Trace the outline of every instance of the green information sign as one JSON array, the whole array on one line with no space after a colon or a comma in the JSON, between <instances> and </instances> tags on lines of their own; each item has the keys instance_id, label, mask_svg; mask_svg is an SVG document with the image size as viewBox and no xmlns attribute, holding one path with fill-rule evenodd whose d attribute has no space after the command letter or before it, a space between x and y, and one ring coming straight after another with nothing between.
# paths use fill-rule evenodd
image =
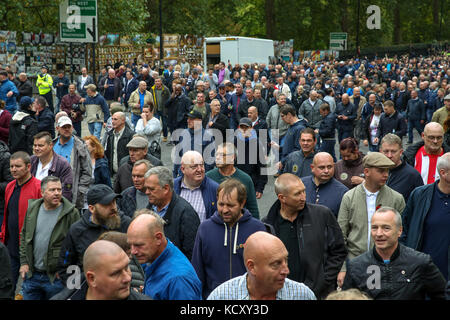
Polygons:
<instances>
[{"instance_id":1,"label":"green information sign","mask_svg":"<svg viewBox=\"0 0 450 320\"><path fill-rule=\"evenodd\" d=\"M83 16L96 16L96 1L94 0L69 0L69 6L75 5L80 7L80 14Z\"/></svg>"},{"instance_id":2,"label":"green information sign","mask_svg":"<svg viewBox=\"0 0 450 320\"><path fill-rule=\"evenodd\" d=\"M69 29L66 23L62 23L61 26L61 36L65 38L75 38L82 39L86 38L86 25L85 23L81 23L81 28L79 29Z\"/></svg>"}]
</instances>

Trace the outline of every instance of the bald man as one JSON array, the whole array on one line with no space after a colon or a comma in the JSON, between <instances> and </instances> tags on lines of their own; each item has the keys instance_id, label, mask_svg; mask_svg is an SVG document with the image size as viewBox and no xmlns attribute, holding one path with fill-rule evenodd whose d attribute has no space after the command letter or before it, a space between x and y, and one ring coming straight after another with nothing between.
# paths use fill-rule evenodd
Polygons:
<instances>
[{"instance_id":1,"label":"bald man","mask_svg":"<svg viewBox=\"0 0 450 320\"><path fill-rule=\"evenodd\" d=\"M312 163L310 166L312 175L301 178L306 188L306 201L310 203L323 205L331 210L336 218L338 214L343 195L349 190L346 186L334 178L334 167L335 169L333 158L328 152L320 152L315 155Z\"/></svg>"},{"instance_id":2,"label":"bald man","mask_svg":"<svg viewBox=\"0 0 450 320\"><path fill-rule=\"evenodd\" d=\"M127 145L133 137L134 132L126 123L126 118L125 113L120 111L115 113L111 116L112 120L112 128L107 134L107 142L105 150L105 157L107 158L111 176L115 177L117 173L120 166L119 164L121 159L129 155L129 151Z\"/></svg>"},{"instance_id":3,"label":"bald man","mask_svg":"<svg viewBox=\"0 0 450 320\"><path fill-rule=\"evenodd\" d=\"M144 269L145 275L145 281L144 294L155 300L202 300L201 283L194 269L189 261L183 253L168 239L164 236L164 227L165 221L157 214L152 211L143 209L139 212L146 212L137 216L130 225L127 232L128 242L131 247L131 252L138 260L142 264L147 264Z\"/></svg>"},{"instance_id":4,"label":"bald man","mask_svg":"<svg viewBox=\"0 0 450 320\"><path fill-rule=\"evenodd\" d=\"M422 136L422 140L410 146L405 150L404 155L405 160L417 170L421 174L424 184L430 184L435 182L439 175L437 168L437 159L450 150L444 149L443 145L444 131L442 125L436 122L430 122L425 126L424 131L421 135Z\"/></svg>"},{"instance_id":5,"label":"bald man","mask_svg":"<svg viewBox=\"0 0 450 320\"><path fill-rule=\"evenodd\" d=\"M279 176L275 182L275 191L278 198L263 221L273 226L276 234L283 242L289 253L289 268L291 272L289 278L299 282L303 282L312 289L318 298L325 298L328 294L336 289L337 275L347 255L347 251L341 230L331 210L321 205L306 203L305 187L301 179L294 174L286 173Z\"/></svg>"},{"instance_id":6,"label":"bald man","mask_svg":"<svg viewBox=\"0 0 450 320\"><path fill-rule=\"evenodd\" d=\"M150 300L149 298L131 289L131 272L129 266L129 258L123 249L113 242L104 240L100 240L92 243L86 250L83 257L83 267L85 280L82 284L80 289L70 289L66 288L58 294L54 296L51 300Z\"/></svg>"},{"instance_id":7,"label":"bald man","mask_svg":"<svg viewBox=\"0 0 450 320\"><path fill-rule=\"evenodd\" d=\"M107 102L110 108L112 103L116 101L120 101L120 94L122 90L122 85L121 80L117 77L113 68L109 68L107 76L101 79L98 85L100 93L101 93Z\"/></svg>"},{"instance_id":8,"label":"bald man","mask_svg":"<svg viewBox=\"0 0 450 320\"><path fill-rule=\"evenodd\" d=\"M354 136L354 122L357 117L357 106L356 106L350 102L349 94L342 94L342 101L336 106L337 126L338 134L338 138L339 144L343 139Z\"/></svg>"},{"instance_id":9,"label":"bald man","mask_svg":"<svg viewBox=\"0 0 450 320\"><path fill-rule=\"evenodd\" d=\"M282 241L266 232L259 231L249 236L244 246L244 262L247 272L241 276L236 277L220 285L209 295L208 300L317 300L314 294L305 284L287 279L289 273L288 262L288 252Z\"/></svg>"},{"instance_id":10,"label":"bald man","mask_svg":"<svg viewBox=\"0 0 450 320\"><path fill-rule=\"evenodd\" d=\"M183 175L174 180L174 189L175 193L184 199L189 202L199 216L201 222L202 222L211 217L217 209L217 197L216 195L219 184L205 175L205 168L203 158L199 152L190 150L190 151L185 152L181 159L181 171Z\"/></svg>"}]
</instances>

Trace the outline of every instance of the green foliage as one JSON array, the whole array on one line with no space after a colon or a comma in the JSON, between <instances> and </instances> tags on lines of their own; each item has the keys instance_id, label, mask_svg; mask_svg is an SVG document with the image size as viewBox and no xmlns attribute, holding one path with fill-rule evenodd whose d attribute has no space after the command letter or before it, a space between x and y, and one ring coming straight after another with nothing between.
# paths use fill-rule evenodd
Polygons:
<instances>
[{"instance_id":1,"label":"green foliage","mask_svg":"<svg viewBox=\"0 0 450 320\"><path fill-rule=\"evenodd\" d=\"M163 33L195 34L209 36L234 35L267 38L267 22L271 24L274 40L283 40L294 39L295 49L327 49L329 44L329 32L347 32L349 36L348 48L356 47L356 33L358 25L360 32L360 44L362 48L391 45L396 41L403 43L431 42L439 37L439 23L442 3L443 18L441 40L450 40L450 0L361 0L360 18L357 22L357 1L350 0L191 0L162 0L162 19ZM98 0L99 15L99 34L116 33L131 35L142 33L150 33L159 34L159 0ZM0 9L0 29L33 32L58 32L58 13L60 0L19 0L17 1L4 1ZM369 15L365 12L369 5L378 5L381 9L381 30L370 30L365 26ZM273 5L272 10L265 10L268 3Z\"/></svg>"}]
</instances>

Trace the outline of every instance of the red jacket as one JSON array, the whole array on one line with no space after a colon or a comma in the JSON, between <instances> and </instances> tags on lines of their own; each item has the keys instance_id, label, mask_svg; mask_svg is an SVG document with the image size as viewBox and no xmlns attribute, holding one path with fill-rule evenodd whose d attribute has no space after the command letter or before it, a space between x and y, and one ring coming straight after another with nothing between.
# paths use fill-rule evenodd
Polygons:
<instances>
[{"instance_id":1,"label":"red jacket","mask_svg":"<svg viewBox=\"0 0 450 320\"><path fill-rule=\"evenodd\" d=\"M20 194L19 203L19 234L20 234L24 221L28 207L28 200L33 199L38 199L42 197L41 192L41 181L32 176L30 180L22 186ZM5 202L4 217L0 235L0 241L4 243L7 237L6 228L8 221L8 205L16 184L16 180L12 180L14 181L9 182L5 190Z\"/></svg>"}]
</instances>

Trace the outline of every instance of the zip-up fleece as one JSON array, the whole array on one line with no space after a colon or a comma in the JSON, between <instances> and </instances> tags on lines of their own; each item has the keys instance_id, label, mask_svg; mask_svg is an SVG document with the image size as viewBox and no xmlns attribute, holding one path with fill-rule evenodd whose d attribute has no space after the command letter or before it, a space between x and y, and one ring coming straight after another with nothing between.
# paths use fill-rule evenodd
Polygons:
<instances>
[{"instance_id":1,"label":"zip-up fleece","mask_svg":"<svg viewBox=\"0 0 450 320\"><path fill-rule=\"evenodd\" d=\"M244 208L242 217L231 227L227 225L217 211L216 211L212 217L206 220L200 225L197 233L193 251L192 263L202 284L203 289L202 294L204 299L219 285L228 280L237 276L243 275L246 271L243 259L243 245L249 236L258 231L266 231L264 224L252 216L250 212Z\"/></svg>"}]
</instances>

